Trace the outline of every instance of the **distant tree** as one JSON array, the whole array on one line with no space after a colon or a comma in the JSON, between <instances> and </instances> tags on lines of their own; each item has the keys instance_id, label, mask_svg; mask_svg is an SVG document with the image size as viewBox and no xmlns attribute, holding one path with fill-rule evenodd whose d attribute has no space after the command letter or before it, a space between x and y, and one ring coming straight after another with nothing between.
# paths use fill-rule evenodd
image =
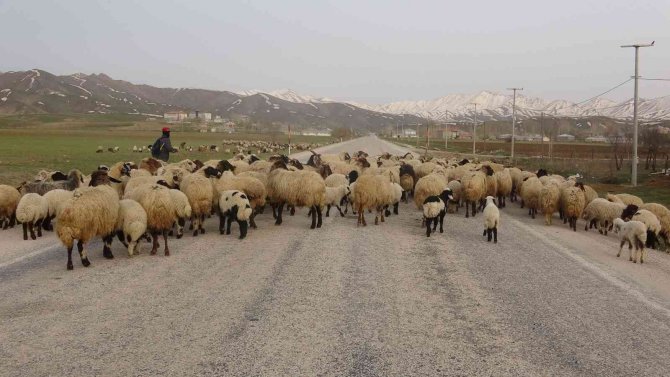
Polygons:
<instances>
[{"instance_id":1,"label":"distant tree","mask_svg":"<svg viewBox=\"0 0 670 377\"><path fill-rule=\"evenodd\" d=\"M335 138L340 138L345 139L350 138L353 136L350 128L343 127L339 127L332 130L331 136Z\"/></svg>"},{"instance_id":2,"label":"distant tree","mask_svg":"<svg viewBox=\"0 0 670 377\"><path fill-rule=\"evenodd\" d=\"M641 135L641 141L647 152L646 156L645 169L647 170L651 169L654 173L657 169L656 164L658 154L661 154L661 156L665 154L667 159L667 149L670 142L670 136L667 134L662 134L657 126L649 127L644 130Z\"/></svg>"}]
</instances>

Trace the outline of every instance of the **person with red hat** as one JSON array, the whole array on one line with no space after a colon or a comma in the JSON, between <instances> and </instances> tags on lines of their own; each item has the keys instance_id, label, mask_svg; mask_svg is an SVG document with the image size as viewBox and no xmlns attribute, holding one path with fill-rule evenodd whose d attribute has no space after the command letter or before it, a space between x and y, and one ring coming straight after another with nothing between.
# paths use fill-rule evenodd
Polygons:
<instances>
[{"instance_id":1,"label":"person with red hat","mask_svg":"<svg viewBox=\"0 0 670 377\"><path fill-rule=\"evenodd\" d=\"M152 157L159 159L165 162L169 161L169 154L178 152L179 151L171 146L170 135L170 130L167 126L162 129L162 136L155 141L151 149Z\"/></svg>"}]
</instances>

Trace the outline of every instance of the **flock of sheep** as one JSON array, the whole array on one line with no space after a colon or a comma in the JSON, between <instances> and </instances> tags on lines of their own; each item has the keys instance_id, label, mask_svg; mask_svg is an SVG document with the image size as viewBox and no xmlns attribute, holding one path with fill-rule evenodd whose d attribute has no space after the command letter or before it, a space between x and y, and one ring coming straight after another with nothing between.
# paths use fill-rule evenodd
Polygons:
<instances>
[{"instance_id":1,"label":"flock of sheep","mask_svg":"<svg viewBox=\"0 0 670 377\"><path fill-rule=\"evenodd\" d=\"M220 234L230 234L233 221L238 224L241 239L246 238L249 227L256 228L255 218L269 205L276 225L282 224L284 209L294 215L296 207L308 207L312 229L321 228L324 210L328 217L332 206L343 216L351 207L359 226L366 226L365 213L374 211L376 225L393 211L397 215L399 203L411 199L422 213L427 236L436 231L438 222L442 233L445 215L465 206L465 218L483 211L484 237L497 243L501 207L506 207L506 200L519 203L533 219L538 212L544 213L546 225L550 225L555 212L576 232L579 218L586 221L585 230L595 227L604 235L613 229L621 236L621 248L628 242L632 261L644 261L644 247L660 248L661 244L670 245L670 210L659 204L642 202L640 198L628 194L608 195L603 199L577 175L564 177L544 171L531 172L490 161L476 162L439 159L417 159L411 153L401 156L386 154L374 157L360 151L353 154L312 154L306 164L282 155L274 155L263 161L254 154L240 153L228 160L184 160L170 165L147 156L138 163L119 162L111 166L101 166L86 177L76 168L68 173L40 171L32 182L25 182L17 188L0 184L0 227L6 229L22 223L24 240L41 236L43 230L54 230L68 252L67 269L73 269L71 253L76 242L83 266L90 265L85 245L96 236L104 241L103 256L113 258L111 245L115 236L124 244L130 257L138 251L138 242L144 238L152 242L151 254L157 254L159 237L163 238L165 255L169 255L168 236L181 238L188 220L194 237L205 232L204 222L213 215L218 215Z\"/></svg>"},{"instance_id":2,"label":"flock of sheep","mask_svg":"<svg viewBox=\"0 0 670 377\"><path fill-rule=\"evenodd\" d=\"M229 140L222 140L224 141L220 144L226 148L222 149L224 153L241 153L248 154L275 153L279 151L288 149L288 144L284 143L269 142L265 141ZM184 141L175 149L192 153L195 149L199 152L212 152L217 153L221 150L217 144L201 144L196 147L189 145ZM321 147L321 143L299 143L290 145L296 150L299 151L309 150ZM120 151L120 146L106 147L99 145L96 149L96 153L103 153L106 151L112 153L116 153ZM151 149L151 145L134 145L130 150L135 153L148 153Z\"/></svg>"}]
</instances>

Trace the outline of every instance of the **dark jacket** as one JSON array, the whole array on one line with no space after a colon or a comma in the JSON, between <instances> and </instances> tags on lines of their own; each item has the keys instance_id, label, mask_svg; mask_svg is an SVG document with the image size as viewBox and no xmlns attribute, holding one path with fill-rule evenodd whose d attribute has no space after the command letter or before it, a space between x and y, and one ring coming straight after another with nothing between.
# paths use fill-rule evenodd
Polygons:
<instances>
[{"instance_id":1,"label":"dark jacket","mask_svg":"<svg viewBox=\"0 0 670 377\"><path fill-rule=\"evenodd\" d=\"M173 153L178 151L171 146L171 142L169 136L164 135L157 140L159 150L157 154L152 153L153 157L154 157L166 162L169 160L169 155L171 152Z\"/></svg>"}]
</instances>

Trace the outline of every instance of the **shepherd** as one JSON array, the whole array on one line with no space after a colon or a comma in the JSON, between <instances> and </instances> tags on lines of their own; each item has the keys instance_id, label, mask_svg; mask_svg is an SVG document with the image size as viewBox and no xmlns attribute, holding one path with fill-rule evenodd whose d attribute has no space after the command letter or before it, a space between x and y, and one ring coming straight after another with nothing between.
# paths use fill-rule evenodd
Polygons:
<instances>
[{"instance_id":1,"label":"shepherd","mask_svg":"<svg viewBox=\"0 0 670 377\"><path fill-rule=\"evenodd\" d=\"M167 126L162 129L162 136L155 141L151 149L152 157L156 158L165 162L169 161L169 154L178 152L179 151L171 146L170 135L170 130Z\"/></svg>"}]
</instances>

